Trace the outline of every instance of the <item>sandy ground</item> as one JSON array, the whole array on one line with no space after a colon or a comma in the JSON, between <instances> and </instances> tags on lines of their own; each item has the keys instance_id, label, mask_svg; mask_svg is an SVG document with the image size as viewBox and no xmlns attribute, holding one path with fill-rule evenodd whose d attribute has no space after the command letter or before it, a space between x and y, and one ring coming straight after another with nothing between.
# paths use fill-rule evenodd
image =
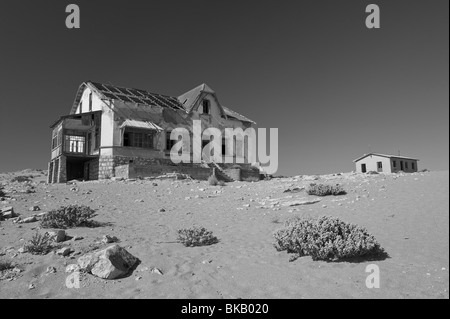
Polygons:
<instances>
[{"instance_id":1,"label":"sandy ground","mask_svg":"<svg viewBox=\"0 0 450 319\"><path fill-rule=\"evenodd\" d=\"M246 298L449 298L449 172L437 172L395 175L362 175L322 176L317 182L342 184L349 194L345 196L323 198L321 202L309 206L284 207L283 203L296 199L316 199L303 192L290 194L282 192L290 187L303 187L312 182L309 176L279 179L254 183L230 183L223 187L213 187L204 182L161 180L156 181L88 182L71 185L46 185L43 172L26 171L34 175L35 193L10 193L13 199L2 202L0 207L11 206L23 217L33 216L28 208L37 204L43 212L68 204L83 204L99 210L96 220L111 224L100 228L80 228L67 230L70 236L84 236L82 241L64 243L80 253L109 246L95 243L104 235L115 235L121 240L120 245L142 261L129 277L112 281L103 280L90 275L82 275L80 289L67 289L65 266L76 262L75 256L63 258L52 253L45 256L35 256L16 252L39 229L39 223L17 225L7 220L0 223L0 260L10 260L24 271L12 280L0 280L0 298ZM334 216L367 228L390 255L389 259L356 263L341 262L333 263L314 261L307 256L289 263L289 254L274 250L272 233L282 226L284 220L295 215L304 216ZM220 240L218 244L206 247L188 248L176 242L176 230L193 226L203 226L212 231ZM380 268L381 288L367 289L365 268L370 264L375 264ZM0 183L11 189L20 188L20 184L10 184L9 180L20 172L0 175ZM153 266L162 270L163 276L150 272ZM47 267L56 267L56 273L46 273Z\"/></svg>"}]
</instances>

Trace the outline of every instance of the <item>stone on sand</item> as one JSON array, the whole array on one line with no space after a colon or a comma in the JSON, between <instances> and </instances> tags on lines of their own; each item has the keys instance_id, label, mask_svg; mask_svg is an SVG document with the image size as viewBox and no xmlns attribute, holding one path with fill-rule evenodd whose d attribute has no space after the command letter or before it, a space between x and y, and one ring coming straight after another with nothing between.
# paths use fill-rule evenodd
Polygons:
<instances>
[{"instance_id":1,"label":"stone on sand","mask_svg":"<svg viewBox=\"0 0 450 319\"><path fill-rule=\"evenodd\" d=\"M104 279L112 280L126 275L137 262L139 260L123 248L118 245L114 245L96 253L84 255L78 259L78 265L82 271L89 272L98 277Z\"/></svg>"},{"instance_id":2,"label":"stone on sand","mask_svg":"<svg viewBox=\"0 0 450 319\"><path fill-rule=\"evenodd\" d=\"M63 230L58 230L55 232L47 232L47 233L56 243L60 243L65 241L66 239L66 232Z\"/></svg>"}]
</instances>

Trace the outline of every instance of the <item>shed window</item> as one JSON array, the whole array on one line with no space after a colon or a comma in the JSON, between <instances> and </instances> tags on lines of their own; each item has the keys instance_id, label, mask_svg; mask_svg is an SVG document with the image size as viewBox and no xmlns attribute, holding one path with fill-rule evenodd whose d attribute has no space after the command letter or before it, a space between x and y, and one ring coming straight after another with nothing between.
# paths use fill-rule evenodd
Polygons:
<instances>
[{"instance_id":1,"label":"shed window","mask_svg":"<svg viewBox=\"0 0 450 319\"><path fill-rule=\"evenodd\" d=\"M393 167L396 168L397 166L397 161L394 160L393 163Z\"/></svg>"},{"instance_id":2,"label":"shed window","mask_svg":"<svg viewBox=\"0 0 450 319\"><path fill-rule=\"evenodd\" d=\"M405 162L405 168L408 169L408 162Z\"/></svg>"},{"instance_id":3,"label":"shed window","mask_svg":"<svg viewBox=\"0 0 450 319\"><path fill-rule=\"evenodd\" d=\"M416 163L412 162L412 169L415 170L415 164Z\"/></svg>"},{"instance_id":4,"label":"shed window","mask_svg":"<svg viewBox=\"0 0 450 319\"><path fill-rule=\"evenodd\" d=\"M141 130L129 128L126 128L124 133L123 144L124 147L131 147L142 148L153 149L153 138L154 134L152 131L146 130Z\"/></svg>"}]
</instances>

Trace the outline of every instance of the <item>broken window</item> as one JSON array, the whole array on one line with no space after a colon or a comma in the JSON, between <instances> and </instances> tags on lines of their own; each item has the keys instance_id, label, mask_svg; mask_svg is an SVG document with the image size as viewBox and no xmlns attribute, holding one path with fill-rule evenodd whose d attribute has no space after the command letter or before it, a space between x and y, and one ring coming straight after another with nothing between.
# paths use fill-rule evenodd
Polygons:
<instances>
[{"instance_id":1,"label":"broken window","mask_svg":"<svg viewBox=\"0 0 450 319\"><path fill-rule=\"evenodd\" d=\"M94 118L95 132L94 149L94 150L98 150L100 146L100 138L101 134L100 133L100 125L101 121L100 115L96 114Z\"/></svg>"},{"instance_id":2,"label":"broken window","mask_svg":"<svg viewBox=\"0 0 450 319\"><path fill-rule=\"evenodd\" d=\"M89 112L92 112L92 91L89 95Z\"/></svg>"},{"instance_id":3,"label":"broken window","mask_svg":"<svg viewBox=\"0 0 450 319\"><path fill-rule=\"evenodd\" d=\"M208 100L203 100L203 114L210 114L210 101Z\"/></svg>"},{"instance_id":4,"label":"broken window","mask_svg":"<svg viewBox=\"0 0 450 319\"><path fill-rule=\"evenodd\" d=\"M54 130L52 136L52 150L56 149L57 147L61 146L62 142L62 129L60 128Z\"/></svg>"},{"instance_id":5,"label":"broken window","mask_svg":"<svg viewBox=\"0 0 450 319\"><path fill-rule=\"evenodd\" d=\"M171 151L171 150L173 147L178 141L174 140L171 140L171 132L167 132L166 135L166 150Z\"/></svg>"},{"instance_id":6,"label":"broken window","mask_svg":"<svg viewBox=\"0 0 450 319\"><path fill-rule=\"evenodd\" d=\"M147 130L143 130L128 128L126 128L124 133L123 144L124 147L133 147L142 148L153 149L153 138L154 134L153 131Z\"/></svg>"},{"instance_id":7,"label":"broken window","mask_svg":"<svg viewBox=\"0 0 450 319\"><path fill-rule=\"evenodd\" d=\"M66 135L65 138L65 152L69 153L82 154L85 152L85 146L86 142L84 136L80 136Z\"/></svg>"},{"instance_id":8,"label":"broken window","mask_svg":"<svg viewBox=\"0 0 450 319\"><path fill-rule=\"evenodd\" d=\"M52 150L56 149L58 145L57 141L58 137L58 133L57 130L55 130L53 131L52 140Z\"/></svg>"}]
</instances>

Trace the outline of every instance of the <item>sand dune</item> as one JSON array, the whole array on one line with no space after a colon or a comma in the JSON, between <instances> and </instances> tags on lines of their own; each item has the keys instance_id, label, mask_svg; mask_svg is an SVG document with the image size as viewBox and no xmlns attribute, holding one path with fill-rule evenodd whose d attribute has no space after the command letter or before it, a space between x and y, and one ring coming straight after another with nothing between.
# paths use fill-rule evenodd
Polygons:
<instances>
[{"instance_id":1,"label":"sand dune","mask_svg":"<svg viewBox=\"0 0 450 319\"><path fill-rule=\"evenodd\" d=\"M318 203L293 207L282 205L288 201L318 199L303 192L283 193L288 188L308 186L313 178L304 176L251 183L230 183L223 187L213 187L204 182L163 180L153 181L100 181L80 183L73 185L49 185L38 182L46 180L42 172L28 171L27 175L31 174L35 193L10 193L13 199L2 202L0 207L11 206L23 217L33 216L28 207L37 205L45 212L63 205L83 204L98 210L97 220L111 225L98 228L79 228L66 230L70 236L83 236L84 240L67 243L80 255L69 257L61 257L51 253L45 256L17 253L18 249L37 231L43 232L39 223L15 224L10 221L0 221L0 260L11 260L24 271L13 280L0 280L0 298L296 298L449 298L449 172L438 172L392 175L359 175L351 174L320 176L316 182L339 183L349 192L345 196L323 198ZM288 254L274 250L272 233L281 227L284 220L295 215L302 216L335 216L364 227L373 234L389 254L391 258L377 261L327 263L306 257L290 262ZM76 259L85 252L107 247L98 243L103 235L118 236L121 246L140 259L141 263L128 277L111 281L103 280L88 274L81 276L81 289L70 289L66 287L65 265L76 263ZM176 230L194 225L203 226L214 232L221 242L212 246L188 248L176 242ZM381 288L368 290L365 283L367 275L365 269L371 263L380 267ZM16 183L11 185L10 178L21 173L0 174L0 181L8 192L23 187ZM56 267L56 273L46 273L47 267ZM163 275L152 273L151 268L161 269Z\"/></svg>"}]
</instances>

